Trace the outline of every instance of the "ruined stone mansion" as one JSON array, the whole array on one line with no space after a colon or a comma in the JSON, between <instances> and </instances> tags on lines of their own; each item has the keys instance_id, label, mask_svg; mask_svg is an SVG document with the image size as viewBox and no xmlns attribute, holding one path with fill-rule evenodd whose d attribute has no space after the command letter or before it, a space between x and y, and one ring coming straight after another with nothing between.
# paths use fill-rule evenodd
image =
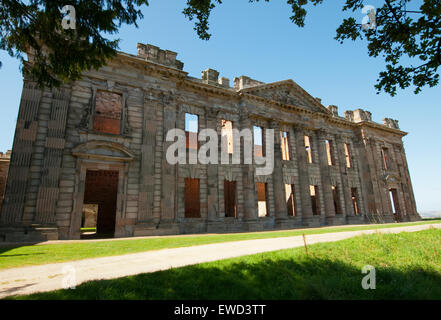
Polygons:
<instances>
[{"instance_id":1,"label":"ruined stone mansion","mask_svg":"<svg viewBox=\"0 0 441 320\"><path fill-rule=\"evenodd\" d=\"M373 122L370 112L360 109L344 112L344 116L339 115L337 106L324 106L292 80L264 83L242 75L232 82L212 69L203 70L201 78L189 77L176 53L150 45L138 44L137 55L121 53L100 70L85 72L82 79L58 89L40 89L28 78L24 82L6 188L0 216L0 241L59 239L79 239L84 222L84 206L96 207L96 233L118 237L210 232L215 233L283 229L317 226L419 220L402 138L407 134L399 129L398 121L387 118L381 124ZM231 128L253 130L255 157L263 156L265 148L261 138L267 129L274 129L274 169L271 175L255 175L256 164L169 164L166 160L166 150L173 142L166 139L167 132L176 127L187 133L187 149L198 148L199 144L191 144L189 138L205 128L213 128L231 144Z\"/></svg>"}]
</instances>

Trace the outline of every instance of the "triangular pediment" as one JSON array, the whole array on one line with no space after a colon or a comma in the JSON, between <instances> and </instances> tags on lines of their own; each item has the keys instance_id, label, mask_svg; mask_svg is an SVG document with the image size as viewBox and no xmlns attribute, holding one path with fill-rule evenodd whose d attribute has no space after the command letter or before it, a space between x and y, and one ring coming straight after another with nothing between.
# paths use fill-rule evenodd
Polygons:
<instances>
[{"instance_id":1,"label":"triangular pediment","mask_svg":"<svg viewBox=\"0 0 441 320\"><path fill-rule=\"evenodd\" d=\"M255 86L240 90L241 92L258 96L281 103L298 107L309 111L330 114L332 113L327 109L316 99L309 94L302 88L292 80L283 81Z\"/></svg>"},{"instance_id":2,"label":"triangular pediment","mask_svg":"<svg viewBox=\"0 0 441 320\"><path fill-rule=\"evenodd\" d=\"M101 160L114 161L123 162L127 161L131 161L136 157L132 152L122 145L117 143L105 141L101 141L93 140L79 145L75 147L72 151L73 155L81 158Z\"/></svg>"}]
</instances>

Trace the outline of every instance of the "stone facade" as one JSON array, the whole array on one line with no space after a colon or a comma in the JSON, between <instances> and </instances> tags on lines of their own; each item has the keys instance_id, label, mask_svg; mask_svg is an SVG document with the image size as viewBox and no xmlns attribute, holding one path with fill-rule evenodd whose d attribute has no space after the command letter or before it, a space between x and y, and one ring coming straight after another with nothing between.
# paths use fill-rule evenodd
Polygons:
<instances>
[{"instance_id":1,"label":"stone facade","mask_svg":"<svg viewBox=\"0 0 441 320\"><path fill-rule=\"evenodd\" d=\"M81 80L58 89L38 89L31 80L25 78L14 141L6 192L0 217L0 241L59 239L80 239L83 205L96 203L114 216L114 237L175 234L184 233L251 231L359 223L375 223L419 220L402 140L406 133L400 130L396 120L386 118L383 124L373 123L370 112L360 109L345 112L345 117L339 117L337 106L324 107L318 99L312 97L292 80L266 84L245 76L234 78L234 86L230 88L230 81L211 68L203 71L201 79L189 77L175 53L150 45L138 44L138 56L122 53L98 71L85 72ZM258 176L254 164L200 164L170 165L166 160L166 150L173 142L166 141L166 133L173 128L185 129L185 117L187 113L198 116L198 130L211 127L221 134L222 120L231 121L238 130L256 127L275 130L274 169L272 175ZM88 177L92 172L112 173L116 187L104 189L110 194L95 199L93 190L99 190ZM257 194L258 184L263 187L267 215L259 218L258 211L262 196ZM285 132L290 160L282 160L281 131ZM198 212L196 217L188 216L188 205ZM187 191L191 184L200 190L193 195ZM294 202L294 214L287 207L288 198ZM288 197L286 191L288 185L294 192ZM309 139L309 150L305 147L306 135ZM197 206L187 198L195 196ZM223 190L232 185L236 190Z\"/></svg>"},{"instance_id":2,"label":"stone facade","mask_svg":"<svg viewBox=\"0 0 441 320\"><path fill-rule=\"evenodd\" d=\"M0 152L0 211L1 213L1 209L5 192L6 184L6 182L8 174L10 160L11 150L8 150L6 153Z\"/></svg>"}]
</instances>

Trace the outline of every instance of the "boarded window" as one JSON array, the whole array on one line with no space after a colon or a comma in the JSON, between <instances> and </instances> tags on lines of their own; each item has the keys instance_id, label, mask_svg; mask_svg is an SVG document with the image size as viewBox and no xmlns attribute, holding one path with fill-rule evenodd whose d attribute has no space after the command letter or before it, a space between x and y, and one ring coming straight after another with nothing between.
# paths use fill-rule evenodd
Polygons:
<instances>
[{"instance_id":1,"label":"boarded window","mask_svg":"<svg viewBox=\"0 0 441 320\"><path fill-rule=\"evenodd\" d=\"M237 217L236 193L236 181L230 181L224 180L224 190L225 212L225 216L228 217Z\"/></svg>"},{"instance_id":2,"label":"boarded window","mask_svg":"<svg viewBox=\"0 0 441 320\"><path fill-rule=\"evenodd\" d=\"M194 114L186 113L185 114L185 125L186 141L186 145L187 149L198 149L198 116Z\"/></svg>"},{"instance_id":3,"label":"boarded window","mask_svg":"<svg viewBox=\"0 0 441 320\"><path fill-rule=\"evenodd\" d=\"M200 212L199 189L199 179L194 179L186 178L185 181L185 218L200 218Z\"/></svg>"},{"instance_id":4,"label":"boarded window","mask_svg":"<svg viewBox=\"0 0 441 320\"><path fill-rule=\"evenodd\" d=\"M335 213L337 214L341 214L341 209L339 195L339 190L337 186L332 186L332 190L333 198Z\"/></svg>"},{"instance_id":5,"label":"boarded window","mask_svg":"<svg viewBox=\"0 0 441 320\"><path fill-rule=\"evenodd\" d=\"M257 157L263 157L264 153L263 148L264 150L263 141L263 130L262 128L258 126L254 126L253 128L254 146L254 155Z\"/></svg>"},{"instance_id":6,"label":"boarded window","mask_svg":"<svg viewBox=\"0 0 441 320\"><path fill-rule=\"evenodd\" d=\"M295 210L295 204L294 189L294 185L289 184L285 184L285 197L287 205L287 210L288 216L294 216L296 215Z\"/></svg>"},{"instance_id":7,"label":"boarded window","mask_svg":"<svg viewBox=\"0 0 441 320\"><path fill-rule=\"evenodd\" d=\"M349 145L346 143L344 144L345 156L346 166L347 168L351 168L352 167L351 156Z\"/></svg>"},{"instance_id":8,"label":"boarded window","mask_svg":"<svg viewBox=\"0 0 441 320\"><path fill-rule=\"evenodd\" d=\"M224 148L226 147L228 154L232 154L233 152L233 125L232 121L222 120L222 129L221 131L222 143L225 144Z\"/></svg>"},{"instance_id":9,"label":"boarded window","mask_svg":"<svg viewBox=\"0 0 441 320\"><path fill-rule=\"evenodd\" d=\"M307 162L309 163L313 163L312 153L311 140L309 136L305 135L304 137L305 151L306 149Z\"/></svg>"},{"instance_id":10,"label":"boarded window","mask_svg":"<svg viewBox=\"0 0 441 320\"><path fill-rule=\"evenodd\" d=\"M382 154L383 165L383 169L388 170L392 169L391 168L390 163L390 157L388 148L382 148L381 152Z\"/></svg>"},{"instance_id":11,"label":"boarded window","mask_svg":"<svg viewBox=\"0 0 441 320\"><path fill-rule=\"evenodd\" d=\"M319 204L318 190L318 186L310 185L310 193L312 209L313 215L320 215Z\"/></svg>"},{"instance_id":12,"label":"boarded window","mask_svg":"<svg viewBox=\"0 0 441 320\"><path fill-rule=\"evenodd\" d=\"M104 91L97 91L96 95L95 106L95 110L93 124L93 130L95 131L114 134L120 134L121 130L122 102L122 97L120 94Z\"/></svg>"},{"instance_id":13,"label":"boarded window","mask_svg":"<svg viewBox=\"0 0 441 320\"><path fill-rule=\"evenodd\" d=\"M334 153L333 142L329 140L325 140L328 165L330 165L331 166L335 164L334 155Z\"/></svg>"},{"instance_id":14,"label":"boarded window","mask_svg":"<svg viewBox=\"0 0 441 320\"><path fill-rule=\"evenodd\" d=\"M257 183L257 188L258 208L258 216L261 217L267 216L268 212L267 195L267 184L265 183L259 183L261 182Z\"/></svg>"},{"instance_id":15,"label":"boarded window","mask_svg":"<svg viewBox=\"0 0 441 320\"><path fill-rule=\"evenodd\" d=\"M290 160L289 151L288 134L287 132L281 132L281 142L282 156L282 160Z\"/></svg>"},{"instance_id":16,"label":"boarded window","mask_svg":"<svg viewBox=\"0 0 441 320\"><path fill-rule=\"evenodd\" d=\"M354 213L355 215L359 215L360 211L359 210L358 198L357 193L357 188L351 188L351 194L353 207Z\"/></svg>"}]
</instances>

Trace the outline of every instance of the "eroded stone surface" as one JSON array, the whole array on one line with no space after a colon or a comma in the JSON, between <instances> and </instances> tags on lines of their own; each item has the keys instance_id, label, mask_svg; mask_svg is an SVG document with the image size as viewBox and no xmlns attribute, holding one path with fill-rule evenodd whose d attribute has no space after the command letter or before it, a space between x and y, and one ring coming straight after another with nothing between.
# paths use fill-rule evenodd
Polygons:
<instances>
[{"instance_id":1,"label":"eroded stone surface","mask_svg":"<svg viewBox=\"0 0 441 320\"><path fill-rule=\"evenodd\" d=\"M337 106L323 107L320 99L314 98L291 79L269 84L243 76L234 79L234 87L214 69L205 69L201 79L189 77L175 53L154 46L138 44L138 56L121 53L100 70L85 72L82 79L59 89L38 89L30 79L25 79L15 135L7 189L0 217L0 240L9 241L39 240L44 238L79 239L87 171L118 171L115 217L115 237L206 232L231 232L356 223L374 223L419 220L402 140L406 133L400 130L397 121L386 118L383 125L373 122L371 113L362 109L344 112L344 117L339 116ZM265 176L256 175L256 165L199 164L171 165L166 161L166 150L173 143L166 140L167 131L176 128L185 130L185 113L197 114L198 130L211 127L221 136L222 120L232 121L233 128L253 130L253 126L275 130L275 160L273 174ZM187 217L185 210L185 179L199 179L199 217ZM226 216L224 189L226 181L236 181L235 211L228 202L230 213ZM257 183L265 183L266 217L258 217ZM289 160L282 160L280 132L284 132L288 146ZM288 215L287 198L294 198L295 215ZM305 150L305 136L309 137L310 145L309 156ZM113 123L96 127L103 118ZM391 189L394 195L395 215L389 193ZM285 184L295 191L287 196ZM314 190L316 202L312 203L310 190ZM328 162L329 153L332 157L332 166Z\"/></svg>"}]
</instances>

